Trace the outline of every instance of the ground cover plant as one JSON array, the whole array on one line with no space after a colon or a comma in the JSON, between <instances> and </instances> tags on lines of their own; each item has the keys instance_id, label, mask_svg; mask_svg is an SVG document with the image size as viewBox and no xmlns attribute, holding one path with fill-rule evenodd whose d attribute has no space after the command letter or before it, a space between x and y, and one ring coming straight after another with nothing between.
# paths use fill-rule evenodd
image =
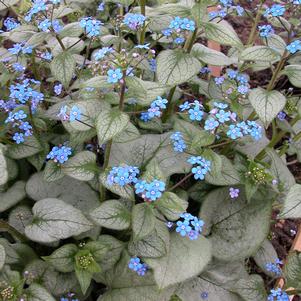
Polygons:
<instances>
[{"instance_id":1,"label":"ground cover plant","mask_svg":"<svg viewBox=\"0 0 301 301\"><path fill-rule=\"evenodd\" d=\"M99 300L108 301L221 301L288 301L290 295L299 295L301 288L301 254L292 251L286 259L279 259L270 239L270 226L278 220L301 218L301 186L288 167L286 159L301 160L301 81L300 0L250 3L243 1L221 0L179 1L111 0L104 2L68 0L0 0L1 23L0 42L0 213L0 301L54 301ZM240 38L231 24L233 18L246 18L253 24L247 37ZM208 39L223 45L222 52L206 47ZM220 76L211 75L211 65L222 67ZM265 74L265 81L254 81L258 74ZM282 288L277 286L279 277L285 282Z\"/></svg>"}]
</instances>

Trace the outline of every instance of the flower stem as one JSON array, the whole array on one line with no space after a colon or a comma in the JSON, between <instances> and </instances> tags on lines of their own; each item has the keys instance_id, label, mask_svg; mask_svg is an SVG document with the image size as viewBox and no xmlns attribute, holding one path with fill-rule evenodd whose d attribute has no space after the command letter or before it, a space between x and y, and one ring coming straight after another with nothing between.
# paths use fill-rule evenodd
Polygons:
<instances>
[{"instance_id":1,"label":"flower stem","mask_svg":"<svg viewBox=\"0 0 301 301\"><path fill-rule=\"evenodd\" d=\"M26 237L16 229L3 220L0 220L0 232L7 232L17 239L22 242L28 241L27 237Z\"/></svg>"}]
</instances>

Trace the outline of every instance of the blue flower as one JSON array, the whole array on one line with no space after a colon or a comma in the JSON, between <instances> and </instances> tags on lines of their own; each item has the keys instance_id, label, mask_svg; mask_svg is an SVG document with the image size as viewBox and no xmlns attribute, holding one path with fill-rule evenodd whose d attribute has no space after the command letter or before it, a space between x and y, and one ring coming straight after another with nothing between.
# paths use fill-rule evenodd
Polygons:
<instances>
[{"instance_id":1,"label":"blue flower","mask_svg":"<svg viewBox=\"0 0 301 301\"><path fill-rule=\"evenodd\" d=\"M260 140L262 137L262 127L255 122L253 121L247 121L247 123L249 127L249 133L253 138L255 140Z\"/></svg>"},{"instance_id":2,"label":"blue flower","mask_svg":"<svg viewBox=\"0 0 301 301\"><path fill-rule=\"evenodd\" d=\"M108 80L107 78L108 83L116 83L123 77L122 70L119 68L115 69L112 69L108 70L107 74L108 76Z\"/></svg>"},{"instance_id":3,"label":"blue flower","mask_svg":"<svg viewBox=\"0 0 301 301\"><path fill-rule=\"evenodd\" d=\"M222 76L220 77L216 77L214 80L216 84L216 85L220 85L224 82L225 78Z\"/></svg>"},{"instance_id":4,"label":"blue flower","mask_svg":"<svg viewBox=\"0 0 301 301\"><path fill-rule=\"evenodd\" d=\"M178 16L177 16L170 22L169 27L170 29L174 29L175 30L180 29L180 27L182 23L182 19Z\"/></svg>"},{"instance_id":5,"label":"blue flower","mask_svg":"<svg viewBox=\"0 0 301 301\"><path fill-rule=\"evenodd\" d=\"M191 170L194 175L194 178L197 180L203 180L205 177L205 175L207 172L208 171L200 166L195 166L197 167L193 167L192 170Z\"/></svg>"},{"instance_id":6,"label":"blue flower","mask_svg":"<svg viewBox=\"0 0 301 301\"><path fill-rule=\"evenodd\" d=\"M154 181L148 184L146 184L146 188L145 195L146 199L153 201L154 201L162 196L162 193L165 189L165 183L161 181L157 180L154 180Z\"/></svg>"},{"instance_id":7,"label":"blue flower","mask_svg":"<svg viewBox=\"0 0 301 301\"><path fill-rule=\"evenodd\" d=\"M287 293L280 288L276 288L278 289L271 289L270 293L267 300L270 301L289 301L289 297Z\"/></svg>"},{"instance_id":8,"label":"blue flower","mask_svg":"<svg viewBox=\"0 0 301 301\"><path fill-rule=\"evenodd\" d=\"M140 119L145 122L147 122L151 120L151 118L149 116L148 112L142 112L140 116Z\"/></svg>"},{"instance_id":9,"label":"blue flower","mask_svg":"<svg viewBox=\"0 0 301 301\"><path fill-rule=\"evenodd\" d=\"M183 44L185 42L185 38L183 37L178 37L174 39L174 42L177 44Z\"/></svg>"},{"instance_id":10,"label":"blue flower","mask_svg":"<svg viewBox=\"0 0 301 301\"><path fill-rule=\"evenodd\" d=\"M194 219L194 216L192 214L185 212L181 214L180 213L180 217L184 219L185 220L190 221Z\"/></svg>"},{"instance_id":11,"label":"blue flower","mask_svg":"<svg viewBox=\"0 0 301 301\"><path fill-rule=\"evenodd\" d=\"M197 121L201 121L203 117L204 113L200 108L200 106L199 105L195 105L194 108L189 109L189 112L188 110L190 120L195 121L195 120Z\"/></svg>"},{"instance_id":12,"label":"blue flower","mask_svg":"<svg viewBox=\"0 0 301 301\"><path fill-rule=\"evenodd\" d=\"M214 102L213 105L217 108L224 109L228 108L228 104L219 102Z\"/></svg>"},{"instance_id":13,"label":"blue flower","mask_svg":"<svg viewBox=\"0 0 301 301\"><path fill-rule=\"evenodd\" d=\"M135 185L135 193L138 194L144 193L146 189L147 182L142 180L138 180L138 181Z\"/></svg>"},{"instance_id":14,"label":"blue flower","mask_svg":"<svg viewBox=\"0 0 301 301\"><path fill-rule=\"evenodd\" d=\"M13 18L8 17L8 19L7 17L3 23L6 28L7 31L10 31L20 26L20 23L16 20Z\"/></svg>"},{"instance_id":15,"label":"blue flower","mask_svg":"<svg viewBox=\"0 0 301 301\"><path fill-rule=\"evenodd\" d=\"M194 31L195 29L195 22L192 20L187 19L189 18L184 18L183 20L182 18L181 26L180 24L181 29L190 31Z\"/></svg>"},{"instance_id":16,"label":"blue flower","mask_svg":"<svg viewBox=\"0 0 301 301\"><path fill-rule=\"evenodd\" d=\"M192 226L194 226L194 230L198 232L202 232L202 229L204 225L205 224L203 220L196 218L198 217L193 217L195 218L191 221Z\"/></svg>"},{"instance_id":17,"label":"blue flower","mask_svg":"<svg viewBox=\"0 0 301 301\"><path fill-rule=\"evenodd\" d=\"M80 22L80 27L84 29L88 37L95 37L101 34L101 25L103 24L102 22L91 17L84 17Z\"/></svg>"},{"instance_id":18,"label":"blue flower","mask_svg":"<svg viewBox=\"0 0 301 301\"><path fill-rule=\"evenodd\" d=\"M98 6L97 11L104 11L105 5L105 3L104 2L100 2Z\"/></svg>"},{"instance_id":19,"label":"blue flower","mask_svg":"<svg viewBox=\"0 0 301 301\"><path fill-rule=\"evenodd\" d=\"M206 74L211 72L210 68L206 67L202 67L200 70L201 75L202 74Z\"/></svg>"},{"instance_id":20,"label":"blue flower","mask_svg":"<svg viewBox=\"0 0 301 301\"><path fill-rule=\"evenodd\" d=\"M24 19L25 19L26 22L30 22L31 21L33 16L39 12L44 11L46 11L47 7L46 5L46 1L44 0L34 0L32 6L32 7L26 15Z\"/></svg>"},{"instance_id":21,"label":"blue flower","mask_svg":"<svg viewBox=\"0 0 301 301\"><path fill-rule=\"evenodd\" d=\"M185 111L186 110L190 109L190 103L187 101L184 102L184 103L179 106L181 112Z\"/></svg>"},{"instance_id":22,"label":"blue flower","mask_svg":"<svg viewBox=\"0 0 301 301\"><path fill-rule=\"evenodd\" d=\"M140 276L144 276L148 269L148 267L145 263L141 263L141 262L140 258L136 257L132 257L134 258L131 258L129 263L128 265L129 269L133 270L134 271Z\"/></svg>"},{"instance_id":23,"label":"blue flower","mask_svg":"<svg viewBox=\"0 0 301 301\"><path fill-rule=\"evenodd\" d=\"M160 108L155 106L154 107L150 107L148 110L148 117L151 119L155 117L160 117L161 113Z\"/></svg>"},{"instance_id":24,"label":"blue flower","mask_svg":"<svg viewBox=\"0 0 301 301\"><path fill-rule=\"evenodd\" d=\"M173 227L174 223L170 221L168 221L167 223L166 221L166 226L170 229Z\"/></svg>"},{"instance_id":25,"label":"blue flower","mask_svg":"<svg viewBox=\"0 0 301 301\"><path fill-rule=\"evenodd\" d=\"M230 114L231 116L230 112L224 111L225 110L220 110L215 114L217 115L215 115L219 122L220 123L224 123L230 120Z\"/></svg>"},{"instance_id":26,"label":"blue flower","mask_svg":"<svg viewBox=\"0 0 301 301\"><path fill-rule=\"evenodd\" d=\"M273 17L281 16L283 15L286 9L285 8L285 7L279 4L273 4L271 8L267 8L264 14L265 18L266 17L270 15L275 16Z\"/></svg>"},{"instance_id":27,"label":"blue flower","mask_svg":"<svg viewBox=\"0 0 301 301\"><path fill-rule=\"evenodd\" d=\"M18 72L24 72L26 68L21 64L19 63L14 63L12 66L15 71Z\"/></svg>"},{"instance_id":28,"label":"blue flower","mask_svg":"<svg viewBox=\"0 0 301 301\"><path fill-rule=\"evenodd\" d=\"M199 233L197 231L193 230L191 230L188 234L188 236L190 240L194 240L198 239L199 235Z\"/></svg>"},{"instance_id":29,"label":"blue flower","mask_svg":"<svg viewBox=\"0 0 301 301\"><path fill-rule=\"evenodd\" d=\"M138 14L128 13L124 18L123 23L129 27L129 28L133 30L137 30L139 27L143 25L146 19L144 15L140 14Z\"/></svg>"},{"instance_id":30,"label":"blue flower","mask_svg":"<svg viewBox=\"0 0 301 301\"><path fill-rule=\"evenodd\" d=\"M172 30L170 29L165 29L161 31L164 36L168 37L172 35Z\"/></svg>"},{"instance_id":31,"label":"blue flower","mask_svg":"<svg viewBox=\"0 0 301 301\"><path fill-rule=\"evenodd\" d=\"M142 49L149 50L150 49L149 45L150 47L150 43L147 43L142 45L140 44L136 45L134 48Z\"/></svg>"},{"instance_id":32,"label":"blue flower","mask_svg":"<svg viewBox=\"0 0 301 301\"><path fill-rule=\"evenodd\" d=\"M247 84L248 82L248 76L245 74L238 74L236 79L237 79L238 82L242 84Z\"/></svg>"},{"instance_id":33,"label":"blue flower","mask_svg":"<svg viewBox=\"0 0 301 301\"><path fill-rule=\"evenodd\" d=\"M81 112L80 108L74 105L74 107L73 105L70 111L69 119L71 122L77 120L79 120L80 122L81 118Z\"/></svg>"},{"instance_id":34,"label":"blue flower","mask_svg":"<svg viewBox=\"0 0 301 301\"><path fill-rule=\"evenodd\" d=\"M258 26L259 30L259 35L262 37L268 38L275 33L273 28L270 24L266 25Z\"/></svg>"},{"instance_id":35,"label":"blue flower","mask_svg":"<svg viewBox=\"0 0 301 301\"><path fill-rule=\"evenodd\" d=\"M284 121L286 117L286 113L282 111L278 113L277 117L280 121Z\"/></svg>"},{"instance_id":36,"label":"blue flower","mask_svg":"<svg viewBox=\"0 0 301 301\"><path fill-rule=\"evenodd\" d=\"M189 221L185 220L183 222L181 221L177 221L176 226L177 224L176 231L176 232L180 233L181 236L184 237L192 230L191 226L189 226Z\"/></svg>"},{"instance_id":37,"label":"blue flower","mask_svg":"<svg viewBox=\"0 0 301 301\"><path fill-rule=\"evenodd\" d=\"M266 263L265 267L267 271L273 273L277 276L280 276L282 274L282 270L281 269L280 264L282 264L282 261L281 261L277 258L275 262L270 262Z\"/></svg>"},{"instance_id":38,"label":"blue flower","mask_svg":"<svg viewBox=\"0 0 301 301\"><path fill-rule=\"evenodd\" d=\"M56 95L60 95L62 91L63 86L61 85L63 84L58 84L54 86L54 91Z\"/></svg>"},{"instance_id":39,"label":"blue flower","mask_svg":"<svg viewBox=\"0 0 301 301\"><path fill-rule=\"evenodd\" d=\"M237 4L236 8L235 8L238 15L239 16L243 16L245 11L244 8L238 5Z\"/></svg>"},{"instance_id":40,"label":"blue flower","mask_svg":"<svg viewBox=\"0 0 301 301\"><path fill-rule=\"evenodd\" d=\"M234 140L238 138L243 137L243 135L240 128L233 124L229 126L229 130L227 132L227 136Z\"/></svg>"},{"instance_id":41,"label":"blue flower","mask_svg":"<svg viewBox=\"0 0 301 301\"><path fill-rule=\"evenodd\" d=\"M18 55L22 53L25 54L31 54L32 52L32 46L30 46L24 47L22 43L17 43L13 45L13 47L8 49L8 50L11 54Z\"/></svg>"},{"instance_id":42,"label":"blue flower","mask_svg":"<svg viewBox=\"0 0 301 301\"><path fill-rule=\"evenodd\" d=\"M152 72L156 72L157 68L157 66L156 59L153 58L149 60L150 68Z\"/></svg>"},{"instance_id":43,"label":"blue flower","mask_svg":"<svg viewBox=\"0 0 301 301\"><path fill-rule=\"evenodd\" d=\"M227 72L228 77L231 79L235 79L238 74L238 71L232 69L228 69Z\"/></svg>"},{"instance_id":44,"label":"blue flower","mask_svg":"<svg viewBox=\"0 0 301 301\"><path fill-rule=\"evenodd\" d=\"M94 56L95 60L100 60L104 58L108 53L110 53L114 52L114 49L111 47L103 47L103 48L96 51L93 56Z\"/></svg>"},{"instance_id":45,"label":"blue flower","mask_svg":"<svg viewBox=\"0 0 301 301\"><path fill-rule=\"evenodd\" d=\"M14 141L18 144L23 143L24 141L24 134L22 133L15 133L12 138L13 138Z\"/></svg>"},{"instance_id":46,"label":"blue flower","mask_svg":"<svg viewBox=\"0 0 301 301\"><path fill-rule=\"evenodd\" d=\"M144 276L146 273L148 269L148 266L144 263L142 263L142 264L137 271L137 274L140 276Z\"/></svg>"},{"instance_id":47,"label":"blue flower","mask_svg":"<svg viewBox=\"0 0 301 301\"><path fill-rule=\"evenodd\" d=\"M69 147L62 145L64 146L54 146L47 156L46 158L49 159L53 160L55 162L62 164L68 160L70 155L72 154L72 149Z\"/></svg>"},{"instance_id":48,"label":"blue flower","mask_svg":"<svg viewBox=\"0 0 301 301\"><path fill-rule=\"evenodd\" d=\"M48 61L52 60L52 58L53 58L51 53L46 51L47 52L44 52L41 54L41 58Z\"/></svg>"},{"instance_id":49,"label":"blue flower","mask_svg":"<svg viewBox=\"0 0 301 301\"><path fill-rule=\"evenodd\" d=\"M215 127L216 129L219 125L219 122L213 118L211 117L209 118L205 121L205 127L204 125L205 130L215 130Z\"/></svg>"},{"instance_id":50,"label":"blue flower","mask_svg":"<svg viewBox=\"0 0 301 301\"><path fill-rule=\"evenodd\" d=\"M181 132L174 132L170 137L173 142L174 151L179 152L183 152L187 147L184 140L183 141L183 136Z\"/></svg>"},{"instance_id":51,"label":"blue flower","mask_svg":"<svg viewBox=\"0 0 301 301\"><path fill-rule=\"evenodd\" d=\"M296 40L294 41L288 45L286 47L287 50L292 54L296 53L297 51L301 50L301 42L300 40Z\"/></svg>"},{"instance_id":52,"label":"blue flower","mask_svg":"<svg viewBox=\"0 0 301 301\"><path fill-rule=\"evenodd\" d=\"M207 300L209 295L208 292L202 292L201 295L200 295L203 300Z\"/></svg>"},{"instance_id":53,"label":"blue flower","mask_svg":"<svg viewBox=\"0 0 301 301\"><path fill-rule=\"evenodd\" d=\"M159 96L157 96L157 98L151 103L151 107L157 106L158 107L161 109L166 109L166 105L168 102L168 100Z\"/></svg>"},{"instance_id":54,"label":"blue flower","mask_svg":"<svg viewBox=\"0 0 301 301\"><path fill-rule=\"evenodd\" d=\"M247 94L249 90L249 87L244 85L239 85L237 89L238 92L243 95Z\"/></svg>"},{"instance_id":55,"label":"blue flower","mask_svg":"<svg viewBox=\"0 0 301 301\"><path fill-rule=\"evenodd\" d=\"M138 168L133 166L129 166L127 165L125 166L113 167L109 173L108 177L107 178L107 183L110 185L116 184L122 186L124 186L128 184L137 183L138 179L137 180L137 176L140 172Z\"/></svg>"},{"instance_id":56,"label":"blue flower","mask_svg":"<svg viewBox=\"0 0 301 301\"><path fill-rule=\"evenodd\" d=\"M51 26L51 21L48 19L46 19L42 21L38 24L38 28L42 30L43 32L47 32L51 31L49 29Z\"/></svg>"}]
</instances>

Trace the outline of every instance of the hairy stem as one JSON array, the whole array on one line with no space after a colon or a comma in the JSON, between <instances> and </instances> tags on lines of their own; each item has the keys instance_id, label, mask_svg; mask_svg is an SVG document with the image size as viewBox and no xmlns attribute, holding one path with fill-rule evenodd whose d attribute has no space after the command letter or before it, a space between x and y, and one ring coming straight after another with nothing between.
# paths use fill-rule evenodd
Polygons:
<instances>
[{"instance_id":1,"label":"hairy stem","mask_svg":"<svg viewBox=\"0 0 301 301\"><path fill-rule=\"evenodd\" d=\"M16 229L3 220L0 220L0 232L7 232L17 239L22 242L28 241L27 237L26 237Z\"/></svg>"}]
</instances>

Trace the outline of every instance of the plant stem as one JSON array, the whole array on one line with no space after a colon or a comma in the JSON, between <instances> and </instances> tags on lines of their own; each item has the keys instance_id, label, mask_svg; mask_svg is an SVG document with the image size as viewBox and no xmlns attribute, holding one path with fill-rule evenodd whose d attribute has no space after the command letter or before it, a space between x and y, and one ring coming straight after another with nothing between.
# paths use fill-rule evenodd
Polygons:
<instances>
[{"instance_id":1,"label":"plant stem","mask_svg":"<svg viewBox=\"0 0 301 301\"><path fill-rule=\"evenodd\" d=\"M123 77L121 81L120 95L119 106L120 111L123 111L124 109L124 100L126 87L126 83L125 79L126 75L126 70L123 70Z\"/></svg>"},{"instance_id":2,"label":"plant stem","mask_svg":"<svg viewBox=\"0 0 301 301\"><path fill-rule=\"evenodd\" d=\"M65 46L62 41L60 37L56 34L55 36L63 51L67 50L66 49Z\"/></svg>"},{"instance_id":3,"label":"plant stem","mask_svg":"<svg viewBox=\"0 0 301 301\"><path fill-rule=\"evenodd\" d=\"M257 27L261 17L261 9L264 2L265 1L261 1L260 6L258 8L257 14L256 14L252 28L247 42L247 45L252 45L254 42L256 35L257 31Z\"/></svg>"},{"instance_id":4,"label":"plant stem","mask_svg":"<svg viewBox=\"0 0 301 301\"><path fill-rule=\"evenodd\" d=\"M287 145L286 145L279 151L279 155L280 157L285 154L289 146ZM292 140L295 142L297 142L301 137L301 132L298 133L298 134L294 136ZM290 162L292 164L286 164L289 165L294 164Z\"/></svg>"},{"instance_id":5,"label":"plant stem","mask_svg":"<svg viewBox=\"0 0 301 301\"><path fill-rule=\"evenodd\" d=\"M178 187L179 186L194 174L192 173L190 173L188 174L177 183L168 190L171 191Z\"/></svg>"},{"instance_id":6,"label":"plant stem","mask_svg":"<svg viewBox=\"0 0 301 301\"><path fill-rule=\"evenodd\" d=\"M272 148L285 136L286 132L287 131L279 131L277 135L273 137L267 147L268 148ZM262 160L266 153L264 148L256 157L255 159L258 160ZM297 123L297 122L300 118L301 117L297 116L295 118L291 120L290 125L292 126Z\"/></svg>"},{"instance_id":7,"label":"plant stem","mask_svg":"<svg viewBox=\"0 0 301 301\"><path fill-rule=\"evenodd\" d=\"M146 0L140 0L140 8L141 14L145 16L146 11L145 8L146 4Z\"/></svg>"},{"instance_id":8,"label":"plant stem","mask_svg":"<svg viewBox=\"0 0 301 301\"><path fill-rule=\"evenodd\" d=\"M7 232L18 239L19 241L23 242L28 241L27 237L26 237L16 229L3 220L0 220L0 232Z\"/></svg>"}]
</instances>

